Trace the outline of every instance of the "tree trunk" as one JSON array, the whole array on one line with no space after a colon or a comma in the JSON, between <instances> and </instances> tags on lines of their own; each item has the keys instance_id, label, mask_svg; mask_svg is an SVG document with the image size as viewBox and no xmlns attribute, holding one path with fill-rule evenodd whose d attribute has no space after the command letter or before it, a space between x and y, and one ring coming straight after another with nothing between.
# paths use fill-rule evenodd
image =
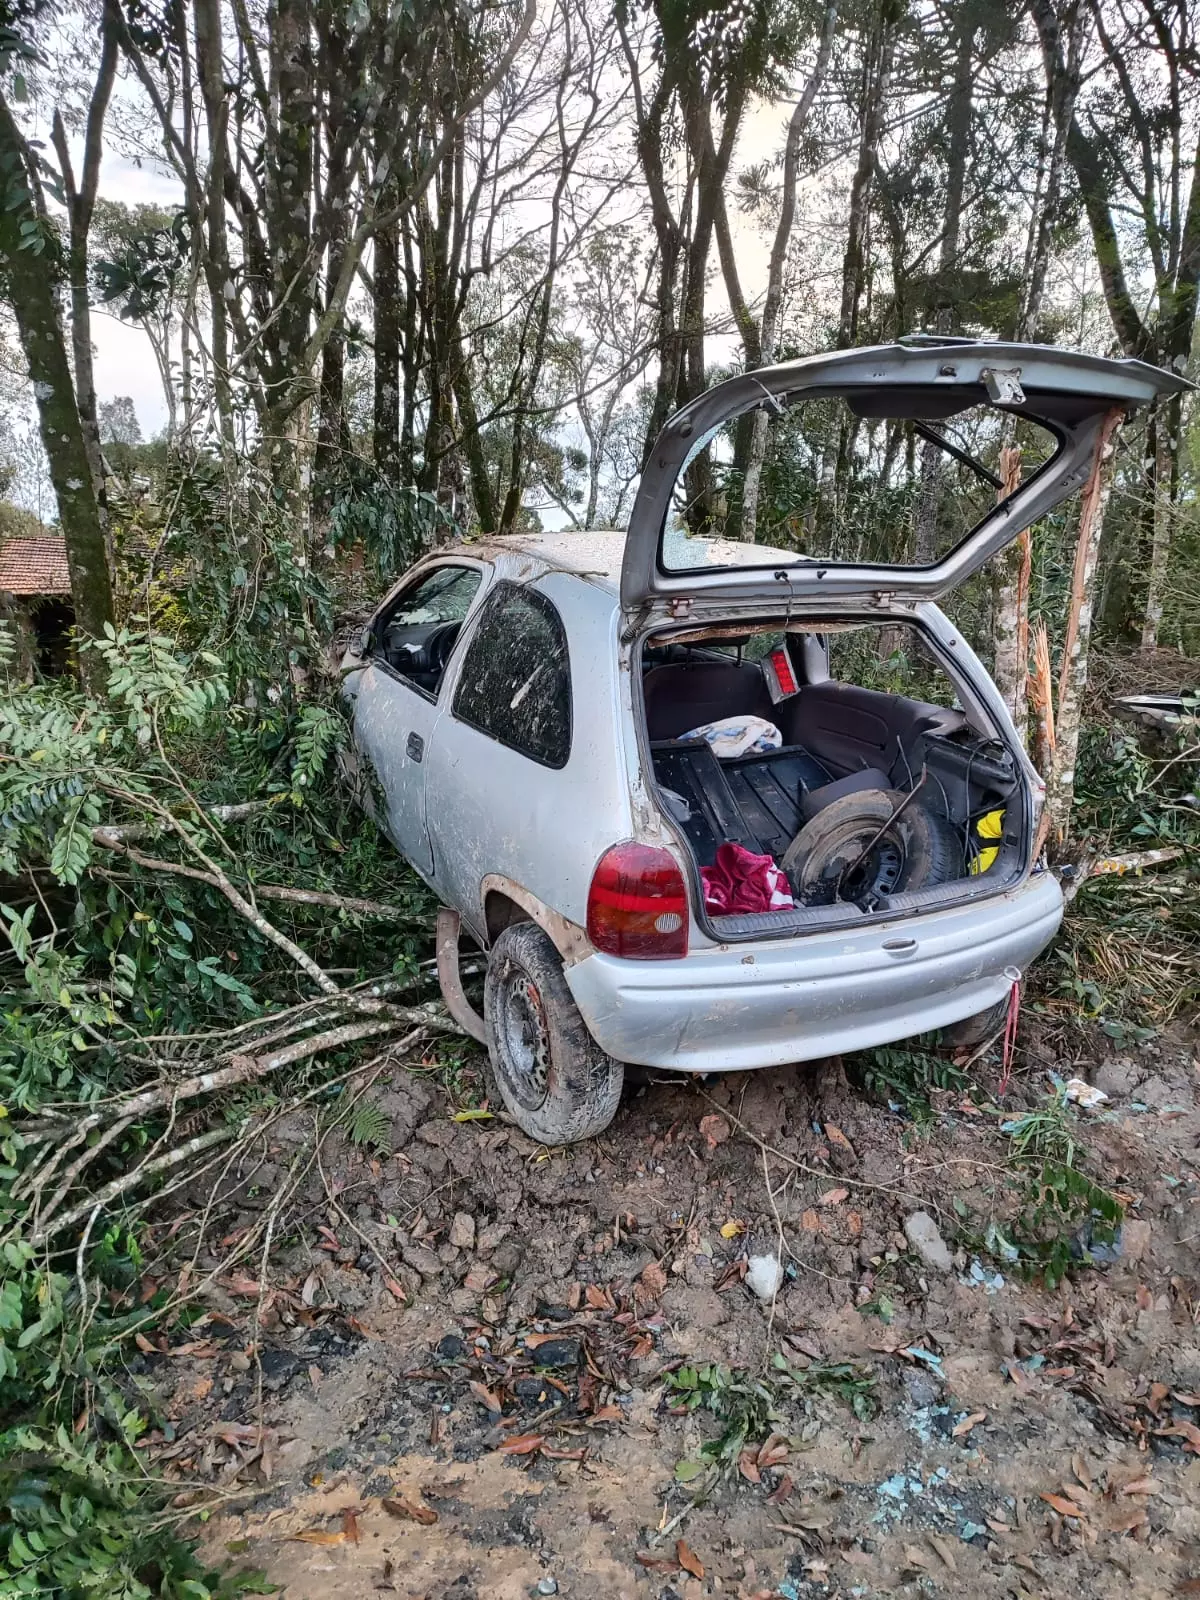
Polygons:
<instances>
[{"instance_id":1,"label":"tree trunk","mask_svg":"<svg viewBox=\"0 0 1200 1600\"><path fill-rule=\"evenodd\" d=\"M1028 630L1028 601L1031 546L1029 530L1025 530L999 555L993 605L994 669L993 676L1023 741L1027 724ZM1017 491L1021 479L1021 456L1018 447L1006 444L1000 455L1002 485L997 498L1001 503Z\"/></svg>"},{"instance_id":2,"label":"tree trunk","mask_svg":"<svg viewBox=\"0 0 1200 1600\"><path fill-rule=\"evenodd\" d=\"M392 485L400 483L400 322L402 306L400 288L399 227L399 223L378 231L374 243L374 366L373 451L377 473Z\"/></svg>"},{"instance_id":3,"label":"tree trunk","mask_svg":"<svg viewBox=\"0 0 1200 1600\"><path fill-rule=\"evenodd\" d=\"M344 405L345 358L345 339L340 321L329 336L321 355L321 372L316 447L314 461L314 511L322 523L326 522L332 506L333 490L352 446ZM340 205L332 223L326 278L327 294L331 293L339 280L343 263L348 219L346 208ZM325 529L321 529L318 536L323 539Z\"/></svg>"},{"instance_id":4,"label":"tree trunk","mask_svg":"<svg viewBox=\"0 0 1200 1600\"><path fill-rule=\"evenodd\" d=\"M1099 434L1089 477L1081 498L1078 531L1066 629L1060 663L1057 699L1054 718L1055 746L1047 787L1047 813L1051 835L1059 851L1069 836L1084 693L1087 682L1095 571L1112 479L1111 463L1115 448L1114 438L1124 414L1119 407L1107 414Z\"/></svg>"},{"instance_id":5,"label":"tree trunk","mask_svg":"<svg viewBox=\"0 0 1200 1600\"><path fill-rule=\"evenodd\" d=\"M103 140L103 125L116 73L118 50L115 0L106 0L102 23L100 63L87 114L81 171L77 186L61 114L55 111L52 138L61 167L67 204L68 224L67 264L70 290L72 355L74 363L76 403L102 517L107 521L92 352L88 242L97 193Z\"/></svg>"},{"instance_id":6,"label":"tree trunk","mask_svg":"<svg viewBox=\"0 0 1200 1600\"><path fill-rule=\"evenodd\" d=\"M1157 648L1162 620L1175 511L1174 500L1174 470L1179 448L1180 396L1172 396L1158 402L1154 419L1155 441L1152 481L1152 538L1148 577L1148 590L1140 640L1141 650L1149 652Z\"/></svg>"},{"instance_id":7,"label":"tree trunk","mask_svg":"<svg viewBox=\"0 0 1200 1600\"><path fill-rule=\"evenodd\" d=\"M202 209L207 235L202 253L205 278L209 293L209 336L213 368L213 389L219 427L226 449L233 449L235 436L232 392L230 384L227 296L233 289L225 212L227 108L224 91L220 0L194 0L194 33L197 73L204 103L208 150L208 169L204 197L192 196L198 227ZM192 406L189 382L188 411Z\"/></svg>"},{"instance_id":8,"label":"tree trunk","mask_svg":"<svg viewBox=\"0 0 1200 1600\"><path fill-rule=\"evenodd\" d=\"M297 550L307 553L310 530L310 410L317 389L308 357L316 275L311 259L315 139L316 129L310 0L274 0L269 31L270 88L277 107L277 122L268 139L266 196L272 254L270 265L271 303L275 320L261 346L267 391L263 431L266 452L276 489L290 522L290 537Z\"/></svg>"},{"instance_id":9,"label":"tree trunk","mask_svg":"<svg viewBox=\"0 0 1200 1600\"><path fill-rule=\"evenodd\" d=\"M946 197L940 246L933 328L940 333L953 333L960 324L956 283L966 171L969 153L973 94L974 29L963 16L956 46L954 77L947 114L948 147L946 177ZM927 438L922 446L920 482L915 523L914 560L919 567L932 563L936 556L937 520L943 474L943 454L937 445Z\"/></svg>"},{"instance_id":10,"label":"tree trunk","mask_svg":"<svg viewBox=\"0 0 1200 1600\"><path fill-rule=\"evenodd\" d=\"M816 61L790 119L784 149L781 207L769 261L767 285L758 336L758 359L766 366L774 360L783 294L783 277L795 214L797 184L801 144L816 97L828 67L837 20L838 0L831 0L827 6ZM747 542L755 542L760 489L770 427L768 412L760 408L753 413L744 472L740 538ZM747 344L747 362L749 366L750 348Z\"/></svg>"},{"instance_id":11,"label":"tree trunk","mask_svg":"<svg viewBox=\"0 0 1200 1600\"><path fill-rule=\"evenodd\" d=\"M492 488L472 388L471 366L460 338L456 338L454 352L454 388L461 423L462 445L466 460L476 521L481 532L488 534L496 533L496 518Z\"/></svg>"},{"instance_id":12,"label":"tree trunk","mask_svg":"<svg viewBox=\"0 0 1200 1600\"><path fill-rule=\"evenodd\" d=\"M0 256L38 409L41 436L57 501L60 524L66 547L76 625L83 636L97 639L114 620L113 596L104 525L79 414L56 295L61 264L48 223L37 200L36 168L4 97L0 95L0 170L4 204L0 208ZM96 689L104 682L98 656L86 651L80 661L81 677Z\"/></svg>"},{"instance_id":13,"label":"tree trunk","mask_svg":"<svg viewBox=\"0 0 1200 1600\"><path fill-rule=\"evenodd\" d=\"M415 482L415 449L418 385L424 355L425 331L421 313L420 285L414 256L411 217L406 217L402 224L402 235L405 289L402 315L401 366L403 384L399 450L399 480L406 485Z\"/></svg>"},{"instance_id":14,"label":"tree trunk","mask_svg":"<svg viewBox=\"0 0 1200 1600\"><path fill-rule=\"evenodd\" d=\"M875 28L870 39L864 73L862 122L857 161L849 196L847 239L843 260L841 301L837 341L839 349L855 344L866 268L866 240L870 187L876 168L895 47L896 6L891 0L879 7Z\"/></svg>"}]
</instances>

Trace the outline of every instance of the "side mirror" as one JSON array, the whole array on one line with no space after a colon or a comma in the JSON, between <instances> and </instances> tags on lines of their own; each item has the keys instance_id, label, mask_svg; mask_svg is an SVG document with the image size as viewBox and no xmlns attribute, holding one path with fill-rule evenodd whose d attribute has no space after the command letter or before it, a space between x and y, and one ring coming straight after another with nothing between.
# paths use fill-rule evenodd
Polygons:
<instances>
[{"instance_id":1,"label":"side mirror","mask_svg":"<svg viewBox=\"0 0 1200 1600\"><path fill-rule=\"evenodd\" d=\"M374 634L370 626L366 626L360 631L355 640L353 647L354 653L361 658L369 654L374 644Z\"/></svg>"}]
</instances>

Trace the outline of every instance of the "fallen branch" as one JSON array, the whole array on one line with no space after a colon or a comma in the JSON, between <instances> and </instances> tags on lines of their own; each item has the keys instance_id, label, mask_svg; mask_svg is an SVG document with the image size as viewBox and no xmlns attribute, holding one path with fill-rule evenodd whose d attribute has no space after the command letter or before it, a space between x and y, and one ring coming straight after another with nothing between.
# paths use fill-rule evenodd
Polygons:
<instances>
[{"instance_id":1,"label":"fallen branch","mask_svg":"<svg viewBox=\"0 0 1200 1600\"><path fill-rule=\"evenodd\" d=\"M93 829L93 838L103 847L123 855L146 869L165 872L204 882L222 893L261 936L281 948L327 995L341 996L342 990L305 951L272 924L240 892L225 874L179 830L185 842L205 863L205 870L148 856L116 837L110 829Z\"/></svg>"},{"instance_id":2,"label":"fallen branch","mask_svg":"<svg viewBox=\"0 0 1200 1600\"><path fill-rule=\"evenodd\" d=\"M1110 856L1083 860L1076 864L1065 866L1061 871L1064 901L1070 902L1088 879L1101 876L1121 876L1182 859L1186 853L1182 846L1154 848Z\"/></svg>"},{"instance_id":3,"label":"fallen branch","mask_svg":"<svg viewBox=\"0 0 1200 1600\"><path fill-rule=\"evenodd\" d=\"M30 1236L31 1243L39 1244L68 1229L95 1206L103 1210L114 1199L139 1186L145 1178L175 1167L212 1146L233 1138L238 1130L222 1127L197 1136L151 1160L140 1163L62 1215L55 1216L71 1185L94 1156L137 1117L170 1105L173 1117L178 1101L254 1079L316 1053L391 1031L395 1024L385 1021L353 1023L315 1036L263 1058L242 1057L221 1072L203 1074L177 1085L161 1085L118 1103L118 1121L73 1166L40 1216ZM423 1030L418 1027L399 1041L395 1049L403 1051L415 1043ZM31 1187L38 1191L45 1185L36 1174Z\"/></svg>"},{"instance_id":4,"label":"fallen branch","mask_svg":"<svg viewBox=\"0 0 1200 1600\"><path fill-rule=\"evenodd\" d=\"M288 902L325 906L367 916L383 918L399 918L407 915L402 908L374 900L284 886L256 884L252 885L254 896Z\"/></svg>"},{"instance_id":5,"label":"fallen branch","mask_svg":"<svg viewBox=\"0 0 1200 1600\"><path fill-rule=\"evenodd\" d=\"M235 1138L239 1130L228 1125L199 1134L148 1162L116 1177L95 1194L91 1195L57 1219L47 1219L26 1237L35 1248L57 1234L66 1231L85 1217L96 1207L103 1209L151 1176L169 1170L212 1146Z\"/></svg>"},{"instance_id":6,"label":"fallen branch","mask_svg":"<svg viewBox=\"0 0 1200 1600\"><path fill-rule=\"evenodd\" d=\"M269 800L260 800L212 806L202 810L199 814L207 821L226 822L241 820L262 810L272 808L287 796L281 795ZM111 836L125 842L159 836L168 831L166 823L138 823L111 825L104 830Z\"/></svg>"},{"instance_id":7,"label":"fallen branch","mask_svg":"<svg viewBox=\"0 0 1200 1600\"><path fill-rule=\"evenodd\" d=\"M407 1016L346 1024L299 1041L265 1056L253 1056L243 1053L233 1055L227 1066L210 1069L175 1083L162 1083L109 1102L103 1110L92 1113L77 1124L73 1144L113 1116L123 1120L137 1119L175 1103L192 1099L263 1076L322 1051L339 1049L348 1044L395 1031L413 1018ZM420 1024L402 1043L410 1043L433 1019L422 1019Z\"/></svg>"},{"instance_id":8,"label":"fallen branch","mask_svg":"<svg viewBox=\"0 0 1200 1600\"><path fill-rule=\"evenodd\" d=\"M362 897L349 896L283 885L263 884L244 879L255 897L328 907L366 916L389 919L406 918L409 914L401 906ZM115 837L124 845L131 836L127 830L98 827L92 831L93 840L103 848L112 848L112 841ZM98 872L108 881L131 881L130 874L98 868ZM210 876L195 869L188 869L180 875L199 877L201 881L209 882ZM159 866L164 869L171 864L162 861ZM220 887L214 881L212 887Z\"/></svg>"}]
</instances>

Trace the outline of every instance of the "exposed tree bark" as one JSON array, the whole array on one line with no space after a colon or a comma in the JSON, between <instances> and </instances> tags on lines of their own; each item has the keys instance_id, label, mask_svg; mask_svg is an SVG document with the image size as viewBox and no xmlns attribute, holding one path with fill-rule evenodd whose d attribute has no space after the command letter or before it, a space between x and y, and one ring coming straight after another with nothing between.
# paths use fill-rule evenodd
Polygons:
<instances>
[{"instance_id":1,"label":"exposed tree bark","mask_svg":"<svg viewBox=\"0 0 1200 1600\"><path fill-rule=\"evenodd\" d=\"M1175 511L1173 487L1174 465L1178 457L1179 441L1174 434L1179 425L1178 397L1170 397L1156 406L1154 419L1154 455L1152 478L1152 537L1148 576L1148 588L1140 641L1142 651L1152 651L1157 647L1164 609L1167 573L1171 547Z\"/></svg>"},{"instance_id":2,"label":"exposed tree bark","mask_svg":"<svg viewBox=\"0 0 1200 1600\"><path fill-rule=\"evenodd\" d=\"M1108 414L1098 437L1089 478L1081 496L1078 531L1066 626L1061 655L1054 723L1055 733L1054 754L1047 786L1047 811L1051 835L1060 851L1069 836L1074 797L1075 771L1081 726L1083 698L1087 683L1092 620L1094 580L1104 520L1112 483L1111 462L1115 449L1114 437L1123 417L1123 410L1117 408Z\"/></svg>"},{"instance_id":3,"label":"exposed tree bark","mask_svg":"<svg viewBox=\"0 0 1200 1600\"><path fill-rule=\"evenodd\" d=\"M373 287L374 321L373 451L376 468L381 478L393 484L400 483L400 419L401 301L399 248L400 226L398 222L379 230L374 242Z\"/></svg>"},{"instance_id":4,"label":"exposed tree bark","mask_svg":"<svg viewBox=\"0 0 1200 1600\"><path fill-rule=\"evenodd\" d=\"M1031 642L1032 664L1028 684L1028 701L1034 716L1032 744L1032 759L1039 774L1048 781L1053 768L1055 744L1053 682L1048 634L1044 620L1039 618L1033 626Z\"/></svg>"},{"instance_id":5,"label":"exposed tree bark","mask_svg":"<svg viewBox=\"0 0 1200 1600\"><path fill-rule=\"evenodd\" d=\"M71 581L76 626L85 637L97 639L114 620L113 594L104 522L79 413L56 294L62 266L54 236L44 212L35 163L4 97L0 95L0 267L5 277L38 408L40 430L58 506ZM86 651L79 664L83 680L99 688L103 674L98 656Z\"/></svg>"},{"instance_id":6,"label":"exposed tree bark","mask_svg":"<svg viewBox=\"0 0 1200 1600\"><path fill-rule=\"evenodd\" d=\"M1027 725L1028 633L1028 599L1031 563L1031 537L1026 528L998 558L993 610L994 678L1023 742ZM1002 485L997 499L1002 502L1016 492L1021 480L1021 453L1015 446L1007 445L1001 449L1000 464Z\"/></svg>"}]
</instances>

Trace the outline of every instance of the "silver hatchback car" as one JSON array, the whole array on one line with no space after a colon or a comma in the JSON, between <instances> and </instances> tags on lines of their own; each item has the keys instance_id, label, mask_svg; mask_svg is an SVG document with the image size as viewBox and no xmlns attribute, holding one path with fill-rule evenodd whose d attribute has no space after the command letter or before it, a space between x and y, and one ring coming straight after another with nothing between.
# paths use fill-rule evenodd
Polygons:
<instances>
[{"instance_id":1,"label":"silver hatchback car","mask_svg":"<svg viewBox=\"0 0 1200 1600\"><path fill-rule=\"evenodd\" d=\"M495 1090L520 1127L549 1144L596 1135L617 1111L625 1064L698 1073L766 1067L879 1045L987 1014L1054 935L1062 915L1058 882L1034 857L1043 789L987 670L936 603L1086 480L1104 418L1186 384L1149 366L1043 347L918 337L892 346L812 357L729 379L679 411L663 430L644 468L627 533L559 532L466 542L429 553L390 592L342 662L358 751L374 773L364 792L382 828L440 898L439 975L450 1012L487 1046ZM856 525L854 494L893 495L896 548L876 552ZM464 996L457 962L461 929L487 952L482 1018ZM763 412L772 443L751 505L743 442ZM1016 442L1024 476L1001 479L985 463Z\"/></svg>"}]
</instances>

